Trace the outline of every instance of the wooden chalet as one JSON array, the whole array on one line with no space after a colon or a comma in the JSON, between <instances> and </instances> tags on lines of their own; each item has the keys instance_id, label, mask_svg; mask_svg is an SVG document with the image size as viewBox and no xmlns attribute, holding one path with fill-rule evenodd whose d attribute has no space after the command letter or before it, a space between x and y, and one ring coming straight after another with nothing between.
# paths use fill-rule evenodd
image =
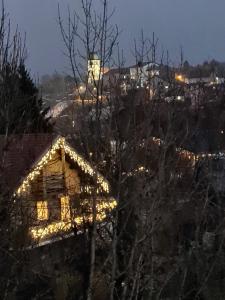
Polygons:
<instances>
[{"instance_id":1,"label":"wooden chalet","mask_svg":"<svg viewBox=\"0 0 225 300\"><path fill-rule=\"evenodd\" d=\"M102 222L111 214L107 214L117 205L115 199L110 196L110 189L108 181L88 162L69 145L63 137L46 134L28 134L20 136L13 136L5 143L2 136L1 148L2 166L1 171L2 179L14 204L14 213L12 213L13 222L16 228L24 228L27 245L40 245L69 236L77 231L82 230L83 226L92 221L93 213L96 208L95 218L98 222Z\"/></svg>"}]
</instances>

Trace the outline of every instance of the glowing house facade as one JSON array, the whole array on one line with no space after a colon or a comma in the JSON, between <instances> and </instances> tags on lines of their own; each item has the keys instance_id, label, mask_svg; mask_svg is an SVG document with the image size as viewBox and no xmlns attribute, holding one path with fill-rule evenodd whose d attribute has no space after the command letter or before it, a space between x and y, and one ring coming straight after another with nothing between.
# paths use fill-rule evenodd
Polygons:
<instances>
[{"instance_id":1,"label":"glowing house facade","mask_svg":"<svg viewBox=\"0 0 225 300\"><path fill-rule=\"evenodd\" d=\"M110 211L116 206L116 202L114 198L110 197L110 189L108 181L98 172L61 137L43 134L36 135L32 134L13 138L5 148L2 154L5 180L13 199L16 213L14 219L16 227L23 227L26 232L26 244L42 244L60 238L62 238L82 229L83 225L91 222L93 217L93 211L95 211L95 218L99 223L104 221Z\"/></svg>"}]
</instances>

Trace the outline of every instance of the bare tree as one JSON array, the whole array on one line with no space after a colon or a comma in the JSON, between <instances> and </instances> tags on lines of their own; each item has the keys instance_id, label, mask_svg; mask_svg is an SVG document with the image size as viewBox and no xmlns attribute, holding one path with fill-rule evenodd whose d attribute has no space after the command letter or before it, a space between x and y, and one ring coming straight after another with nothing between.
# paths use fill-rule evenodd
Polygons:
<instances>
[{"instance_id":1,"label":"bare tree","mask_svg":"<svg viewBox=\"0 0 225 300\"><path fill-rule=\"evenodd\" d=\"M81 1L83 16L68 12L68 27L65 27L59 8L59 24L78 92L82 82L86 91L85 98L89 94L94 101L85 103L84 97L79 105L75 106L75 125L69 131L75 145L81 145L81 149L92 163L105 174L112 184L112 192L118 203L109 232L110 241L98 234L96 223L96 195L93 195L92 210L93 218L90 242L88 284L86 296L88 300L94 299L96 286L98 282L98 271L104 273L108 281L110 299L198 299L204 290L216 264L214 259L205 269L201 266L207 260L203 244L207 232L204 226L209 226L208 219L212 211L212 204L215 194L211 194L210 179L203 171L202 158L185 149L197 129L191 124L192 116L184 103L177 103L176 100L183 88L174 80L169 63L169 56L166 57L166 83L172 91L170 98L165 91L159 93L160 85L156 84L153 72L149 73L148 84L139 89L138 78L133 83L133 89L125 96L121 94L120 80L117 81L103 102L104 82L100 71L97 78L88 73L87 62L93 53L97 53L100 61L100 70L113 61L112 53L118 36L118 29L108 25L112 14L108 14L108 1L104 0L102 4L102 14L95 13L93 1ZM142 32L140 42L135 41L134 54L137 74L143 75L141 65L146 61L152 63L152 71L156 63L163 67L163 54L157 57L157 49L158 41L154 35L148 40ZM97 251L99 235L105 251L101 258L101 264L98 263ZM217 251L218 255L223 248L223 239L220 239L220 245ZM120 55L118 55L118 66L121 67ZM192 274L197 278L195 283L191 278ZM195 177L201 171L201 179ZM197 256L199 264L193 264ZM183 66L183 53L180 61ZM88 77L92 79L92 84L88 81ZM175 281L179 282L179 286L175 286ZM154 92L149 94L149 87ZM217 225L222 224L223 217ZM199 259L205 255L204 259Z\"/></svg>"}]
</instances>

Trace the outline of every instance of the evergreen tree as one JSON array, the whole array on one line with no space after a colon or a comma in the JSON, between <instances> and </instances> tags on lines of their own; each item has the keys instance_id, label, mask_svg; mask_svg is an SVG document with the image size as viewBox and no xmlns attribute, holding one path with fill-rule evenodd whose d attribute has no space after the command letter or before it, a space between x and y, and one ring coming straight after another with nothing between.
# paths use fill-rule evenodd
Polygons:
<instances>
[{"instance_id":1,"label":"evergreen tree","mask_svg":"<svg viewBox=\"0 0 225 300\"><path fill-rule=\"evenodd\" d=\"M25 66L22 62L15 72L12 70L11 66L7 65L1 75L0 107L0 113L1 117L0 124L0 134L30 133L45 132L51 131L51 126L46 116L48 109L43 109L43 105L41 97L39 99L38 91L27 70Z\"/></svg>"}]
</instances>

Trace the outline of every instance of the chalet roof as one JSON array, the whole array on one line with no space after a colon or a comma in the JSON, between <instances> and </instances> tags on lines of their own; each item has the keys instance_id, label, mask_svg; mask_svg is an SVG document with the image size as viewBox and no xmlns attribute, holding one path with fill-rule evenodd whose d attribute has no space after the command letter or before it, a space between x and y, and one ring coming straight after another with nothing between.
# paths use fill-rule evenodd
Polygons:
<instances>
[{"instance_id":1,"label":"chalet roof","mask_svg":"<svg viewBox=\"0 0 225 300\"><path fill-rule=\"evenodd\" d=\"M70 146L65 140L65 139L59 136L50 134L28 134L24 135L20 135L10 136L10 140L6 141L3 136L0 136L0 153L1 157L0 172L0 179L8 188L8 192L19 194L27 188L37 175L39 175L44 165L50 160L52 155L59 149L64 148L65 152L70 158L73 161L78 164L82 171L89 174L91 176L96 175L96 183L100 185L105 192L109 193L109 184L101 174L94 169L90 163L89 163Z\"/></svg>"},{"instance_id":2,"label":"chalet roof","mask_svg":"<svg viewBox=\"0 0 225 300\"><path fill-rule=\"evenodd\" d=\"M13 135L6 139L5 136L0 135L0 155L1 159L0 166L0 177L7 186L9 190L9 192L13 192L19 184L20 182L28 173L37 160L52 146L57 137L56 135L50 134L25 134L23 135Z\"/></svg>"}]
</instances>

